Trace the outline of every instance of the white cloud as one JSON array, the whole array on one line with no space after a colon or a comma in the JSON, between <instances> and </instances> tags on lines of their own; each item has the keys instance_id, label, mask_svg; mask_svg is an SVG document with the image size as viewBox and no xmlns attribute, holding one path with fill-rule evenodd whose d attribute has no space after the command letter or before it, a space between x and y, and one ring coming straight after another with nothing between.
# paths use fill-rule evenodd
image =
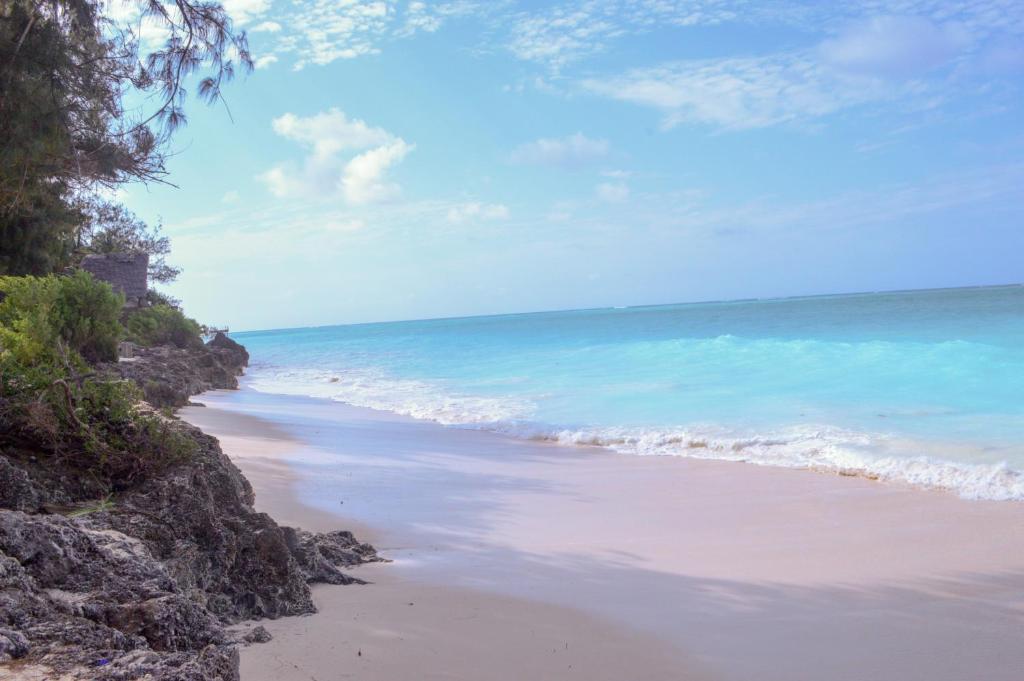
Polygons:
<instances>
[{"instance_id":1,"label":"white cloud","mask_svg":"<svg viewBox=\"0 0 1024 681\"><path fill-rule=\"evenodd\" d=\"M826 16L839 17L846 20L877 16L923 17L937 24L960 24L976 36L999 32L1024 33L1024 4L1010 0L969 0L957 2L946 0L874 0L873 2L851 3L833 8Z\"/></svg>"},{"instance_id":2,"label":"white cloud","mask_svg":"<svg viewBox=\"0 0 1024 681\"><path fill-rule=\"evenodd\" d=\"M401 161L415 147L383 129L371 126L358 119L352 119L339 109L334 108L308 117L287 113L273 120L272 127L278 135L297 143L308 151L301 164L291 163L278 164L258 176L274 195L280 197L307 196L331 197L339 195L351 203L367 203L392 197L399 192L398 186L385 178L388 170Z\"/></svg>"},{"instance_id":3,"label":"white cloud","mask_svg":"<svg viewBox=\"0 0 1024 681\"><path fill-rule=\"evenodd\" d=\"M379 53L381 43L391 38L408 38L420 32L436 32L448 19L470 15L484 10L483 4L466 0L432 3L413 0L402 9L394 0L312 0L308 2L295 2L292 9L285 17L286 29L275 45L275 52L294 54L297 60L294 67L299 70L310 64L325 65L335 61Z\"/></svg>"},{"instance_id":4,"label":"white cloud","mask_svg":"<svg viewBox=\"0 0 1024 681\"><path fill-rule=\"evenodd\" d=\"M502 204L488 204L477 202L470 202L452 206L447 212L447 220L451 223L458 224L482 220L504 220L509 218L510 214L508 207Z\"/></svg>"},{"instance_id":5,"label":"white cloud","mask_svg":"<svg viewBox=\"0 0 1024 681\"><path fill-rule=\"evenodd\" d=\"M744 0L565 0L525 11L502 15L494 25L504 34L504 47L519 59L537 63L557 75L578 62L613 48L619 42L656 31L739 23L759 27L792 27L805 34L827 37L810 60L852 75L906 78L923 75L960 58L972 56L986 40L1001 34L1024 35L1024 3L1007 0L866 0L862 2L812 2L789 0L755 3ZM1004 50L991 59L998 69L999 62L1009 62L1011 72L1017 67L1017 52Z\"/></svg>"},{"instance_id":6,"label":"white cloud","mask_svg":"<svg viewBox=\"0 0 1024 681\"><path fill-rule=\"evenodd\" d=\"M383 200L394 196L398 191L398 186L385 181L384 176L389 168L403 159L415 147L398 138L383 145L357 155L346 165L341 180L341 186L345 197L349 202L359 204Z\"/></svg>"},{"instance_id":7,"label":"white cloud","mask_svg":"<svg viewBox=\"0 0 1024 681\"><path fill-rule=\"evenodd\" d=\"M221 202L225 204L233 204L237 203L240 199L240 195L238 191L234 190L230 190L223 195Z\"/></svg>"},{"instance_id":8,"label":"white cloud","mask_svg":"<svg viewBox=\"0 0 1024 681\"><path fill-rule=\"evenodd\" d=\"M274 46L275 52L291 54L297 58L293 68L301 69L311 64L325 65L335 61L379 53L381 43L390 38L407 38L421 32L436 32L448 19L470 15L483 9L480 4L466 0L437 3L430 3L414 0L402 8L392 0L314 0L303 3L294 3L293 9L284 17L286 28Z\"/></svg>"},{"instance_id":9,"label":"white cloud","mask_svg":"<svg viewBox=\"0 0 1024 681\"><path fill-rule=\"evenodd\" d=\"M593 76L577 82L585 91L661 110L664 129L687 122L729 129L754 128L809 121L866 104L894 106L901 112L933 110L947 100L984 88L970 74L1013 76L1024 61L1021 37L1024 32L1024 3L987 0L951 3L940 0L875 0L866 2L804 3L763 3L747 12L729 1L717 5L717 12L702 15L702 3L656 3L663 9L653 9L650 2L637 2L634 13L616 25L626 34L635 35L641 14L652 18L657 11L693 10L689 15L696 24L759 20L796 26L806 32L823 36L817 46L796 51L667 62L616 74ZM573 5L591 17L614 0L595 1ZM687 26L691 20L681 14L672 14L672 22Z\"/></svg>"},{"instance_id":10,"label":"white cloud","mask_svg":"<svg viewBox=\"0 0 1024 681\"><path fill-rule=\"evenodd\" d=\"M304 182L299 171L289 164L280 164L258 175L257 179L265 184L274 196L281 198L292 196L298 196L310 191L310 185Z\"/></svg>"},{"instance_id":11,"label":"white cloud","mask_svg":"<svg viewBox=\"0 0 1024 681\"><path fill-rule=\"evenodd\" d=\"M583 58L605 51L615 40L670 26L714 25L731 21L755 22L769 18L776 12L751 6L740 0L576 0L537 12L520 12L511 18L507 48L517 58L544 64L556 71ZM777 12L789 11L779 7Z\"/></svg>"},{"instance_id":12,"label":"white cloud","mask_svg":"<svg viewBox=\"0 0 1024 681\"><path fill-rule=\"evenodd\" d=\"M613 17L604 16L581 8L568 9L560 7L545 15L521 15L513 26L509 49L519 59L544 63L554 68L559 68L586 55L601 51L606 47L605 41L620 34Z\"/></svg>"},{"instance_id":13,"label":"white cloud","mask_svg":"<svg viewBox=\"0 0 1024 681\"><path fill-rule=\"evenodd\" d=\"M469 0L454 0L450 2L434 3L429 3L418 0L409 2L403 15L399 17L401 25L394 30L394 35L403 38L410 37L418 32L433 33L440 29L447 19L466 16L480 12L484 10L483 4Z\"/></svg>"},{"instance_id":14,"label":"white cloud","mask_svg":"<svg viewBox=\"0 0 1024 681\"><path fill-rule=\"evenodd\" d=\"M155 51L162 48L166 43L171 34L166 25L162 20L147 16L138 21L136 28L140 41L143 52L148 52ZM172 10L172 16L176 15L176 10Z\"/></svg>"},{"instance_id":15,"label":"white cloud","mask_svg":"<svg viewBox=\"0 0 1024 681\"><path fill-rule=\"evenodd\" d=\"M442 17L435 13L431 12L426 2L414 1L409 3L406 10L405 21L404 26L397 31L398 35L405 36L410 36L418 31L431 32L437 31L442 26Z\"/></svg>"},{"instance_id":16,"label":"white cloud","mask_svg":"<svg viewBox=\"0 0 1024 681\"><path fill-rule=\"evenodd\" d=\"M517 147L510 155L510 159L513 163L570 167L582 165L606 156L609 150L608 140L588 138L579 131L575 134L564 138L543 138Z\"/></svg>"},{"instance_id":17,"label":"white cloud","mask_svg":"<svg viewBox=\"0 0 1024 681\"><path fill-rule=\"evenodd\" d=\"M330 157L341 151L381 145L392 139L392 134L380 128L375 128L358 119L351 119L342 111L336 108L307 117L301 117L291 113L287 113L273 120L272 125L274 132L281 136L313 148L315 155L319 157Z\"/></svg>"},{"instance_id":18,"label":"white cloud","mask_svg":"<svg viewBox=\"0 0 1024 681\"><path fill-rule=\"evenodd\" d=\"M278 57L273 54L269 54L258 57L254 60L254 67L257 69L261 69L266 68L275 63L278 62Z\"/></svg>"},{"instance_id":19,"label":"white cloud","mask_svg":"<svg viewBox=\"0 0 1024 681\"><path fill-rule=\"evenodd\" d=\"M276 46L278 52L294 53L298 59L294 67L299 70L310 63L324 65L340 59L350 59L378 52L375 42L384 34L390 23L388 3L381 0L314 0L308 3L294 4L294 10L288 17L289 33L281 38Z\"/></svg>"},{"instance_id":20,"label":"white cloud","mask_svg":"<svg viewBox=\"0 0 1024 681\"><path fill-rule=\"evenodd\" d=\"M249 29L252 32L259 32L276 33L282 31L282 25L275 21L265 21Z\"/></svg>"},{"instance_id":21,"label":"white cloud","mask_svg":"<svg viewBox=\"0 0 1024 681\"><path fill-rule=\"evenodd\" d=\"M108 18L119 23L125 23L135 21L140 15L138 4L132 0L109 0L104 6L104 15Z\"/></svg>"},{"instance_id":22,"label":"white cloud","mask_svg":"<svg viewBox=\"0 0 1024 681\"><path fill-rule=\"evenodd\" d=\"M221 0L221 4L237 25L242 25L253 19L258 17L263 14L270 8L271 0Z\"/></svg>"},{"instance_id":23,"label":"white cloud","mask_svg":"<svg viewBox=\"0 0 1024 681\"><path fill-rule=\"evenodd\" d=\"M843 108L883 98L892 91L873 79L838 74L822 66L803 54L784 54L759 57L671 62L654 67L633 70L617 76L581 81L582 88L596 94L655 108L663 112L663 127L670 128L684 122L704 124L733 129L764 127L792 121L823 116Z\"/></svg>"},{"instance_id":24,"label":"white cloud","mask_svg":"<svg viewBox=\"0 0 1024 681\"><path fill-rule=\"evenodd\" d=\"M823 59L829 64L854 73L883 76L907 77L924 74L950 61L969 44L970 38L965 28L955 23L940 25L923 17L905 16L879 16L854 23L835 37L824 41L819 48Z\"/></svg>"},{"instance_id":25,"label":"white cloud","mask_svg":"<svg viewBox=\"0 0 1024 681\"><path fill-rule=\"evenodd\" d=\"M951 40L955 49L961 37L956 35L962 28L976 37L999 32L1024 33L1024 3L1007 0L972 0L954 3L947 0L882 0L815 2L792 0L752 3L745 0L568 0L538 10L516 12L504 21L510 26L505 46L517 58L542 64L555 71L608 49L617 41L659 29L741 23L757 26L792 26L804 31L834 33L837 27L847 27L861 35L845 37L857 43L880 41L879 49L894 49L896 62L928 60L942 54ZM882 17L874 28L875 17Z\"/></svg>"},{"instance_id":26,"label":"white cloud","mask_svg":"<svg viewBox=\"0 0 1024 681\"><path fill-rule=\"evenodd\" d=\"M626 201L629 197L630 192L629 187L625 184L620 182L618 183L602 183L597 186L595 191L598 198L603 201L611 203L618 203Z\"/></svg>"}]
</instances>

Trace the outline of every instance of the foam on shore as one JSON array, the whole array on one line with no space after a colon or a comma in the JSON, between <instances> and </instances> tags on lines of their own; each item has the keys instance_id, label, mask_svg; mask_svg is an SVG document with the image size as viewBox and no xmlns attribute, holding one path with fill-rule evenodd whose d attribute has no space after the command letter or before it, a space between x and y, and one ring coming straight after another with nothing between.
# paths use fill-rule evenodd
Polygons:
<instances>
[{"instance_id":1,"label":"foam on shore","mask_svg":"<svg viewBox=\"0 0 1024 681\"><path fill-rule=\"evenodd\" d=\"M978 457L967 444L916 441L879 432L860 432L824 424L801 424L768 431L739 433L711 424L695 424L683 427L571 427L534 421L535 406L522 398L450 394L441 386L424 381L394 379L363 370L339 373L310 370L279 370L256 367L248 383L255 389L267 393L325 398L348 404L400 414L453 427L488 430L523 439L551 441L566 445L598 446L633 455L665 455L732 461L860 476L951 491L964 498L1009 501L1024 501L1024 474L1002 461L966 464L963 459ZM921 453L945 450L960 460Z\"/></svg>"}]
</instances>

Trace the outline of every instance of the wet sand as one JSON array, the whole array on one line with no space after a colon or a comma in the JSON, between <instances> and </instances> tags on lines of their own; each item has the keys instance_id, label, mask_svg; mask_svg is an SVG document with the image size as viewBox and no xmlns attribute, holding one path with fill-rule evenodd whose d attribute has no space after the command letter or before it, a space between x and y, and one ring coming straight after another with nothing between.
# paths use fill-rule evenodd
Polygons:
<instances>
[{"instance_id":1,"label":"wet sand","mask_svg":"<svg viewBox=\"0 0 1024 681\"><path fill-rule=\"evenodd\" d=\"M274 641L242 650L243 679L555 679L946 680L1020 681L1024 671L1024 503L964 501L951 494L828 474L670 457L641 457L515 440L489 433L454 429L320 400L264 395L246 389L198 397L208 407L183 410L184 417L217 437L257 490L257 506L282 522L317 529L351 528L395 563L358 568L371 586L317 588L318 615L269 623Z\"/></svg>"}]
</instances>

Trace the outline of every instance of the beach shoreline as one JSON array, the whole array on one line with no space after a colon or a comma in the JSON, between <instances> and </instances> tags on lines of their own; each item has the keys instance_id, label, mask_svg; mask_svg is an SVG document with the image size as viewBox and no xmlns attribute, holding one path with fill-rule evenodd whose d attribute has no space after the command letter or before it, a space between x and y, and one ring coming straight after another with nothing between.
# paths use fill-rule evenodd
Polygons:
<instances>
[{"instance_id":1,"label":"beach shoreline","mask_svg":"<svg viewBox=\"0 0 1024 681\"><path fill-rule=\"evenodd\" d=\"M272 641L241 650L241 675L247 681L282 681L316 678L353 678L386 681L405 678L518 680L528 678L580 678L602 680L678 678L697 681L716 678L665 642L573 609L520 598L509 598L467 587L420 582L392 570L393 565L377 563L348 570L370 584L340 588L312 587L318 613L309 617L289 618L259 623L273 634ZM385 538L382 533L339 512L329 512L303 503L293 490L301 475L288 466L289 458L302 456L302 442L269 420L213 407L187 407L179 415L215 435L256 491L256 508L284 524L323 533L345 527L370 544ZM235 627L243 633L258 624L250 620Z\"/></svg>"},{"instance_id":2,"label":"beach shoreline","mask_svg":"<svg viewBox=\"0 0 1024 681\"><path fill-rule=\"evenodd\" d=\"M516 440L489 433L454 429L331 402L260 394L244 387L239 393L209 393L197 398L206 408L187 408L181 415L217 438L254 486L257 508L288 524L319 530L350 527L396 563L358 568L357 576L372 573L374 586L314 591L321 614L271 622L275 641L242 652L243 679L304 678L348 668L360 678L572 678L869 679L1017 679L1024 655L1014 643L1024 622L1024 504L965 500L949 493L814 472L668 457L642 457ZM552 639L581 634L571 646L575 660L560 666L539 654ZM499 669L490 661L512 650L520 664L550 662L549 667ZM490 620L459 630L460 613L487 612ZM358 653L364 642L377 664L350 654L353 641ZM454 645L468 638L480 644L472 656ZM433 612L394 605L406 602L433 603ZM621 669L605 658L608 649L630 665ZM520 640L525 623L532 623L532 636ZM536 647L538 623L548 625ZM428 657L440 645L449 655ZM429 674L412 673L427 664Z\"/></svg>"}]
</instances>

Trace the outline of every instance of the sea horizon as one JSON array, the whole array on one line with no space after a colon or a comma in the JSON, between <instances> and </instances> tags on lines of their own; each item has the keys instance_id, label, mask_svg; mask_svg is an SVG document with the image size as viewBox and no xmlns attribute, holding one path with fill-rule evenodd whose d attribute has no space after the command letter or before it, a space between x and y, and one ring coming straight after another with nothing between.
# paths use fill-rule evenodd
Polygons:
<instances>
[{"instance_id":1,"label":"sea horizon","mask_svg":"<svg viewBox=\"0 0 1024 681\"><path fill-rule=\"evenodd\" d=\"M641 303L629 305L612 305L571 308L558 308L473 314L465 314L364 321L234 330L229 333L236 335L282 331L289 331L330 328L342 326L358 326L412 322L445 321L467 319L552 314L559 313L625 309L630 310L652 308L752 302L769 302L773 301L851 297L867 295L878 295L940 291L1011 288L1024 287L1024 281L996 284L983 284L871 290L863 290L829 293L815 293L758 297L716 298L660 303Z\"/></svg>"}]
</instances>

